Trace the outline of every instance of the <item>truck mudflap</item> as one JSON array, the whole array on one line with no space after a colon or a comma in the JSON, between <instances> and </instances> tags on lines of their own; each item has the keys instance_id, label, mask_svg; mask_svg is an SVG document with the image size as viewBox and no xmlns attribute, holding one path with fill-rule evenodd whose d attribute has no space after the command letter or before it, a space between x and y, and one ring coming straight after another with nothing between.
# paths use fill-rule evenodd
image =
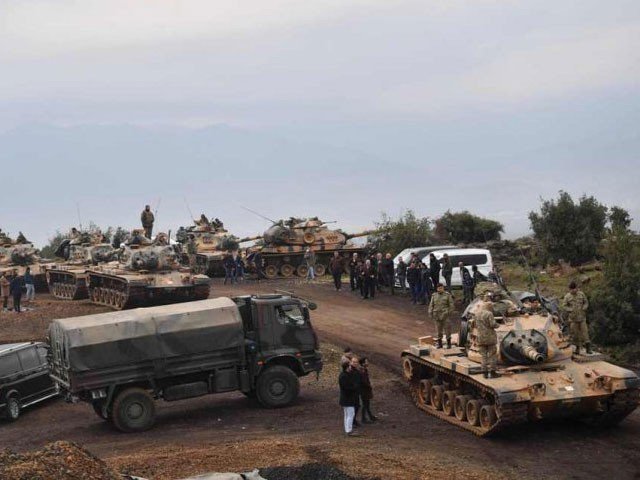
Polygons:
<instances>
[{"instance_id":1,"label":"truck mudflap","mask_svg":"<svg viewBox=\"0 0 640 480\"><path fill-rule=\"evenodd\" d=\"M319 375L323 368L323 362L322 358L320 354L316 354L306 357L304 356L298 359L300 360L302 370L305 375L315 371Z\"/></svg>"}]
</instances>

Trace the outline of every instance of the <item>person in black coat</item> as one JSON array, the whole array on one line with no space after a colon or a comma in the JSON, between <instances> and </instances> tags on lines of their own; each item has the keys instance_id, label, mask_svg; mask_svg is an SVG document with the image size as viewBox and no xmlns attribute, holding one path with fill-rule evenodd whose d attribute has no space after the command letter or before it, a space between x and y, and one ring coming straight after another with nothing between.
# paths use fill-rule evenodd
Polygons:
<instances>
[{"instance_id":1,"label":"person in black coat","mask_svg":"<svg viewBox=\"0 0 640 480\"><path fill-rule=\"evenodd\" d=\"M363 281L364 293L363 298L366 299L375 297L376 283L376 279L377 273L375 269L370 260L367 260L364 265L362 270L363 274Z\"/></svg>"},{"instance_id":2,"label":"person in black coat","mask_svg":"<svg viewBox=\"0 0 640 480\"><path fill-rule=\"evenodd\" d=\"M360 366L361 382L360 396L362 403L362 423L372 423L378 419L372 414L370 404L373 397L373 391L368 369L368 361L366 357L362 357L359 362Z\"/></svg>"},{"instance_id":3,"label":"person in black coat","mask_svg":"<svg viewBox=\"0 0 640 480\"><path fill-rule=\"evenodd\" d=\"M385 286L389 287L391 295L395 295L395 268L393 260L391 254L387 253L382 261L382 272Z\"/></svg>"},{"instance_id":4,"label":"person in black coat","mask_svg":"<svg viewBox=\"0 0 640 480\"><path fill-rule=\"evenodd\" d=\"M436 286L440 281L440 277L441 265L439 261L438 261L432 252L429 256L429 266L431 281L432 285Z\"/></svg>"},{"instance_id":5,"label":"person in black coat","mask_svg":"<svg viewBox=\"0 0 640 480\"><path fill-rule=\"evenodd\" d=\"M357 357L354 356L349 363L344 365L338 381L340 390L339 404L343 407L344 425L344 430L346 435L351 436L358 436L357 432L353 431L356 407L359 405L359 401L361 386L361 374L358 369L359 363Z\"/></svg>"},{"instance_id":6,"label":"person in black coat","mask_svg":"<svg viewBox=\"0 0 640 480\"><path fill-rule=\"evenodd\" d=\"M407 270L407 281L409 285L411 294L411 299L413 304L416 304L418 299L420 286L420 269L417 262L413 260L410 264Z\"/></svg>"},{"instance_id":7,"label":"person in black coat","mask_svg":"<svg viewBox=\"0 0 640 480\"><path fill-rule=\"evenodd\" d=\"M339 252L335 251L333 256L329 262L329 268L333 277L335 287L337 292L341 290L342 282L341 278L344 271L344 259L340 256Z\"/></svg>"},{"instance_id":8,"label":"person in black coat","mask_svg":"<svg viewBox=\"0 0 640 480\"><path fill-rule=\"evenodd\" d=\"M357 252L354 252L349 262L349 274L351 291L355 291L358 287L359 289L358 282L358 272L360 261L360 259Z\"/></svg>"},{"instance_id":9,"label":"person in black coat","mask_svg":"<svg viewBox=\"0 0 640 480\"><path fill-rule=\"evenodd\" d=\"M23 278L15 274L12 279L9 286L10 292L13 299L13 307L16 313L21 313L21 299L23 292Z\"/></svg>"}]
</instances>

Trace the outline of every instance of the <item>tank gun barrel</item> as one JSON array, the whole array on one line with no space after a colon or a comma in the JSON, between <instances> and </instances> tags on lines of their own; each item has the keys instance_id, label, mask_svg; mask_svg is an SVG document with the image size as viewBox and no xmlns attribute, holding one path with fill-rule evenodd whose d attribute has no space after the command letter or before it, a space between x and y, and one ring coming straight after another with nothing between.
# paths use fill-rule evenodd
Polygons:
<instances>
[{"instance_id":1,"label":"tank gun barrel","mask_svg":"<svg viewBox=\"0 0 640 480\"><path fill-rule=\"evenodd\" d=\"M366 230L361 232L349 234L345 234L346 238L349 239L367 236L372 234L379 233L379 230Z\"/></svg>"},{"instance_id":2,"label":"tank gun barrel","mask_svg":"<svg viewBox=\"0 0 640 480\"><path fill-rule=\"evenodd\" d=\"M533 346L529 345L518 345L517 349L518 349L521 354L525 357L536 363L542 363L547 359L546 354L541 353L536 350Z\"/></svg>"},{"instance_id":3,"label":"tank gun barrel","mask_svg":"<svg viewBox=\"0 0 640 480\"><path fill-rule=\"evenodd\" d=\"M262 236L261 235L257 235L255 236L245 237L238 240L239 243L242 243L250 241L254 241L262 238Z\"/></svg>"}]
</instances>

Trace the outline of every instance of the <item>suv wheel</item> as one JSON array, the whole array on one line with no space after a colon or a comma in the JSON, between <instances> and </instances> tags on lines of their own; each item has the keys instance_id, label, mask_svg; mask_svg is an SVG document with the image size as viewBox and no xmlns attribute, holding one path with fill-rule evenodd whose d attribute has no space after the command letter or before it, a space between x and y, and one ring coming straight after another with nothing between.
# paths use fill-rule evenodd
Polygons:
<instances>
[{"instance_id":1,"label":"suv wheel","mask_svg":"<svg viewBox=\"0 0 640 480\"><path fill-rule=\"evenodd\" d=\"M15 421L19 418L21 410L20 401L17 395L12 395L7 399L6 410L6 418L10 421Z\"/></svg>"},{"instance_id":2,"label":"suv wheel","mask_svg":"<svg viewBox=\"0 0 640 480\"><path fill-rule=\"evenodd\" d=\"M264 406L270 408L275 408L287 406L297 398L300 386L298 377L292 370L284 366L273 366L264 371L258 378L256 392L259 402Z\"/></svg>"},{"instance_id":3,"label":"suv wheel","mask_svg":"<svg viewBox=\"0 0 640 480\"><path fill-rule=\"evenodd\" d=\"M129 388L119 393L114 401L111 413L112 421L115 427L124 432L137 432L147 430L152 427L155 422L155 404L153 399L149 393L145 390L140 388Z\"/></svg>"}]
</instances>

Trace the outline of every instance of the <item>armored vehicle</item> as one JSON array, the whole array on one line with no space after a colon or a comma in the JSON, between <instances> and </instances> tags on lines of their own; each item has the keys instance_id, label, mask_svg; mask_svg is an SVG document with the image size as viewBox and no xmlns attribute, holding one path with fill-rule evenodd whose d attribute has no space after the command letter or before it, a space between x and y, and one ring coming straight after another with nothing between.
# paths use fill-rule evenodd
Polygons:
<instances>
[{"instance_id":1,"label":"armored vehicle","mask_svg":"<svg viewBox=\"0 0 640 480\"><path fill-rule=\"evenodd\" d=\"M306 276L308 268L304 259L304 254L308 248L315 253L315 274L319 276L324 275L327 270L330 259L336 251L345 256L349 256L353 253L365 254L366 248L348 242L353 238L366 236L375 232L367 231L354 234L348 234L338 230L332 230L327 227L328 222L324 222L315 217L307 219L291 218L287 221L280 221L275 223L260 236L244 238L239 241L261 240L261 244L249 250L254 255L258 253L263 265L255 267L261 268L266 278L274 278L279 274L285 277L290 277L296 274L302 277Z\"/></svg>"},{"instance_id":2,"label":"armored vehicle","mask_svg":"<svg viewBox=\"0 0 640 480\"><path fill-rule=\"evenodd\" d=\"M45 268L53 263L40 258L34 245L30 242L26 240L22 234L14 241L5 234L1 232L0 237L0 273L5 272L11 272L15 271L19 275L24 275L28 266L34 278L34 285L37 292L46 291L47 287L45 273Z\"/></svg>"},{"instance_id":3,"label":"armored vehicle","mask_svg":"<svg viewBox=\"0 0 640 480\"><path fill-rule=\"evenodd\" d=\"M87 275L86 271L88 267L111 261L115 257L116 251L106 240L101 233L82 232L75 238L64 240L56 251L56 255L64 259L65 263L58 263L46 269L46 277L50 293L57 298L73 300L84 299L88 297L87 280Z\"/></svg>"},{"instance_id":4,"label":"armored vehicle","mask_svg":"<svg viewBox=\"0 0 640 480\"><path fill-rule=\"evenodd\" d=\"M255 397L263 406L271 408L287 406L297 398L300 386L298 377L322 370L322 361L317 338L310 321L309 310L315 308L313 304L289 295L264 295L258 296L224 297L180 304L54 320L50 327L51 353L50 358L51 376L69 400L79 399L91 404L100 417L109 421L119 430L127 432L141 431L151 427L155 419L154 399L173 401L209 394L239 390L249 397Z\"/></svg>"},{"instance_id":5,"label":"armored vehicle","mask_svg":"<svg viewBox=\"0 0 640 480\"><path fill-rule=\"evenodd\" d=\"M482 298L475 299L464 312L460 333L451 348L435 349L433 337L423 337L402 354L403 372L409 383L412 396L418 408L438 418L482 436L488 435L515 424L557 417L573 417L595 425L616 424L638 407L640 395L640 380L633 372L606 362L600 353L575 355L562 320L542 297L497 289L493 296L493 314L499 325L496 331L498 339L498 378L485 378L481 373L481 358L476 340L474 320L486 303Z\"/></svg>"},{"instance_id":6,"label":"armored vehicle","mask_svg":"<svg viewBox=\"0 0 640 480\"><path fill-rule=\"evenodd\" d=\"M159 234L153 242L144 237L140 231L135 230L118 252L118 261L103 264L86 269L89 299L94 303L105 305L118 309L205 299L209 294L209 278L203 275L193 274L189 268L182 267L178 261L178 255L175 248L169 244L166 234Z\"/></svg>"},{"instance_id":7,"label":"armored vehicle","mask_svg":"<svg viewBox=\"0 0 640 480\"><path fill-rule=\"evenodd\" d=\"M194 221L195 225L187 228L182 227L177 231L176 238L178 242L182 244L182 253L181 257L182 263L191 267L194 273L207 275L211 277L224 276L223 260L230 252L239 248L238 238L228 233L223 224L218 220L209 222L206 218L202 218L198 221Z\"/></svg>"}]
</instances>

